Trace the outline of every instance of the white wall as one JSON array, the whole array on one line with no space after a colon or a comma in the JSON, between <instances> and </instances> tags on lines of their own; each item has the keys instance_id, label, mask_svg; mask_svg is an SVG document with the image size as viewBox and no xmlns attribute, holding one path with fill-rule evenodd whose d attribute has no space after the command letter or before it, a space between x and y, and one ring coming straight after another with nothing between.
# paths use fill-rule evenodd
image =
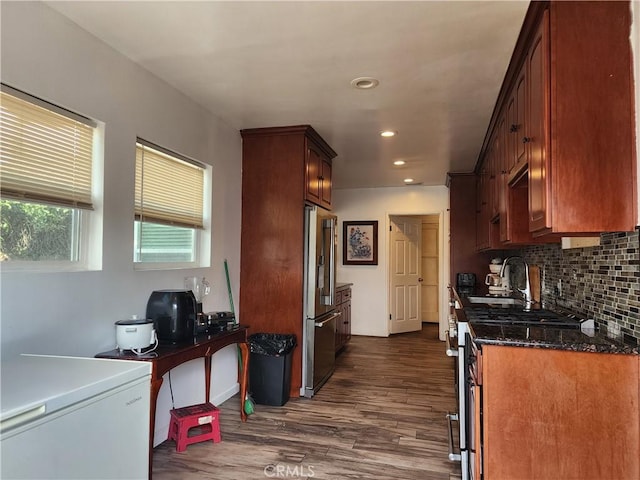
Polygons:
<instances>
[{"instance_id":1,"label":"white wall","mask_svg":"<svg viewBox=\"0 0 640 480\"><path fill-rule=\"evenodd\" d=\"M1 2L1 77L5 83L105 123L104 178L104 228L103 267L102 271L67 273L1 273L1 344L3 357L25 352L79 356L90 356L115 347L114 322L136 314L144 317L148 297L152 290L164 288L183 288L184 277L191 275L205 276L212 284L212 294L204 300L205 311L230 309L222 264L226 257L229 261L235 299L238 300L241 184L241 141L239 133L172 88L43 4L27 2ZM134 165L136 135L213 166L212 268L153 272L135 272L132 265ZM175 370L172 375L176 407L205 401L202 360L196 360ZM212 401L220 403L238 391L235 347L231 346L215 355L213 361ZM166 439L171 404L166 378L159 396L156 429L156 444Z\"/></svg>"},{"instance_id":2,"label":"white wall","mask_svg":"<svg viewBox=\"0 0 640 480\"><path fill-rule=\"evenodd\" d=\"M409 215L440 214L440 252L443 252L440 264L440 284L442 288L440 296L440 338L444 340L444 330L446 330L447 294L446 288L449 276L449 245L448 241L449 229L449 189L444 186L415 186L411 187L335 190L332 197L333 211L338 215L339 229L339 240L337 278L339 282L353 283L352 308L352 333L356 335L389 336L388 270L388 243L389 215ZM378 266L362 266L342 265L342 222L356 220L378 220Z\"/></svg>"}]
</instances>

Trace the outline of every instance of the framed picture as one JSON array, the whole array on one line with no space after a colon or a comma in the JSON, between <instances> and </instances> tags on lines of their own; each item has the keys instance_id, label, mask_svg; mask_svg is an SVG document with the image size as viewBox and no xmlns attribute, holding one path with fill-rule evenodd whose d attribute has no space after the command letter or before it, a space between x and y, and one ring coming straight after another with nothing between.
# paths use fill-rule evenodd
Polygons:
<instances>
[{"instance_id":1,"label":"framed picture","mask_svg":"<svg viewBox=\"0 0 640 480\"><path fill-rule=\"evenodd\" d=\"M343 221L343 265L378 265L378 221Z\"/></svg>"}]
</instances>

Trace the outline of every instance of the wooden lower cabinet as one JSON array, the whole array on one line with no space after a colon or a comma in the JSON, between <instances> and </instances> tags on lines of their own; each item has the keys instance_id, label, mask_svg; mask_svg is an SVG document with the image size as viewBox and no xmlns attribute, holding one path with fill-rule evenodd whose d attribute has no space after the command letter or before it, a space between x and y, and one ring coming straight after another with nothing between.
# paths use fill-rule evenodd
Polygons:
<instances>
[{"instance_id":1,"label":"wooden lower cabinet","mask_svg":"<svg viewBox=\"0 0 640 480\"><path fill-rule=\"evenodd\" d=\"M516 347L482 346L482 454L484 479L595 479L640 479L640 439L639 390L640 356L577 352Z\"/></svg>"},{"instance_id":2,"label":"wooden lower cabinet","mask_svg":"<svg viewBox=\"0 0 640 480\"><path fill-rule=\"evenodd\" d=\"M340 352L347 344L351 337L351 288L349 287L337 289L337 297L336 302L337 310L342 314L338 318L336 327L335 346L336 353Z\"/></svg>"}]
</instances>

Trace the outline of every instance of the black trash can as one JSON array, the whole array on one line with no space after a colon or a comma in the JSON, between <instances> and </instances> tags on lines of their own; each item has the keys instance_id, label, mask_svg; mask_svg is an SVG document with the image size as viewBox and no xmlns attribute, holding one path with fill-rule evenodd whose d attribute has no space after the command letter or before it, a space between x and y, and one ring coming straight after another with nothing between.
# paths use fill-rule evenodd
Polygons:
<instances>
[{"instance_id":1,"label":"black trash can","mask_svg":"<svg viewBox=\"0 0 640 480\"><path fill-rule=\"evenodd\" d=\"M289 399L291 375L292 352L296 344L296 335L265 333L257 333L249 336L250 353L249 370L249 376L250 392L255 403L264 405L277 406L283 406Z\"/></svg>"}]
</instances>

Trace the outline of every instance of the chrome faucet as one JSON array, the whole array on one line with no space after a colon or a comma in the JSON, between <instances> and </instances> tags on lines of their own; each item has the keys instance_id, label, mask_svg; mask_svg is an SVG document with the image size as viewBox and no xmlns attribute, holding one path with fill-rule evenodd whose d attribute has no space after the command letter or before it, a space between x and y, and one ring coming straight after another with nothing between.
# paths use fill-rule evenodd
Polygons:
<instances>
[{"instance_id":1,"label":"chrome faucet","mask_svg":"<svg viewBox=\"0 0 640 480\"><path fill-rule=\"evenodd\" d=\"M513 261L519 260L523 264L525 276L525 286L522 290L516 286L515 289L523 295L524 303L524 310L526 311L530 310L532 303L533 303L531 289L528 264L526 262L522 257L518 256L513 256L505 259L503 263L499 274L502 279L504 279L505 267Z\"/></svg>"}]
</instances>

